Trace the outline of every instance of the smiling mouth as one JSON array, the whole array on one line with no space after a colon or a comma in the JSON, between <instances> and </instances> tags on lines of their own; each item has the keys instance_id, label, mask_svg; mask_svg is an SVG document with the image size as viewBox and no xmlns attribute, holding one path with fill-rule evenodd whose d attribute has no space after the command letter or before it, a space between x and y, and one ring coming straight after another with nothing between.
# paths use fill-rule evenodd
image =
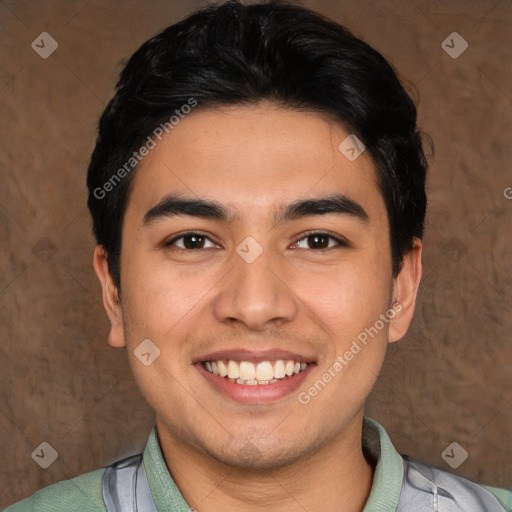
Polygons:
<instances>
[{"instance_id":1,"label":"smiling mouth","mask_svg":"<svg viewBox=\"0 0 512 512\"><path fill-rule=\"evenodd\" d=\"M290 378L304 371L310 363L281 359L272 361L262 361L258 363L253 363L248 361L220 360L205 361L201 363L206 370L211 373L237 384L246 385L267 385L276 383Z\"/></svg>"}]
</instances>

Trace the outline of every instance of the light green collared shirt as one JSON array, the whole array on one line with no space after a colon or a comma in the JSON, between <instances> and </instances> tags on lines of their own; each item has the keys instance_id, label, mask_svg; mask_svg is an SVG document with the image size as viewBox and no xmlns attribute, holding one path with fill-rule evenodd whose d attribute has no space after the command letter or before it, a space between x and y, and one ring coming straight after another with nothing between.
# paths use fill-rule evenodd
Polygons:
<instances>
[{"instance_id":1,"label":"light green collared shirt","mask_svg":"<svg viewBox=\"0 0 512 512\"><path fill-rule=\"evenodd\" d=\"M374 420L364 416L363 427L363 445L365 452L376 460L375 474L369 498L362 512L395 512L399 501L403 476L403 463L401 457L394 447L384 428ZM4 512L107 512L102 497L101 481L105 469L103 468L80 476L76 478L55 484L40 490L30 497L7 508ZM170 475L161 450L155 425L151 431L143 456L144 463L154 500L159 512L187 512L191 510ZM485 486L489 491L493 493L506 509L512 511L512 491Z\"/></svg>"}]
</instances>

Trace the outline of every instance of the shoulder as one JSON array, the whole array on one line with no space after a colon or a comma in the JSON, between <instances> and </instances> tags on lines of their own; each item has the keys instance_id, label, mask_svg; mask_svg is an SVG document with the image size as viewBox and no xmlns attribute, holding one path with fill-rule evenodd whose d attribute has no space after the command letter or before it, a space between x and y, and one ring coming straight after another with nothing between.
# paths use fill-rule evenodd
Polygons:
<instances>
[{"instance_id":1,"label":"shoulder","mask_svg":"<svg viewBox=\"0 0 512 512\"><path fill-rule=\"evenodd\" d=\"M42 489L31 496L6 508L3 512L107 512L102 497L101 481L106 468L102 468L79 476L75 478L57 483Z\"/></svg>"},{"instance_id":2,"label":"shoulder","mask_svg":"<svg viewBox=\"0 0 512 512\"><path fill-rule=\"evenodd\" d=\"M507 511L512 509L512 490L504 489L486 485L482 485L489 491L505 506Z\"/></svg>"},{"instance_id":3,"label":"shoulder","mask_svg":"<svg viewBox=\"0 0 512 512\"><path fill-rule=\"evenodd\" d=\"M401 501L408 503L409 507L414 503L418 506L425 506L435 501L449 510L468 512L472 511L503 512L510 511L512 504L512 491L480 484L446 470L418 462L407 456L402 456L404 461L404 477L402 489Z\"/></svg>"}]
</instances>

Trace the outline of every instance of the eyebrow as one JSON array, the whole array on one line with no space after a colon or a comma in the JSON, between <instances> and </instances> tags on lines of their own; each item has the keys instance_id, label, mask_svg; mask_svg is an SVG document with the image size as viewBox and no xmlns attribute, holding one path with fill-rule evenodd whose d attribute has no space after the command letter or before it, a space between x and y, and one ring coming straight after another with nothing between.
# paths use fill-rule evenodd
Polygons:
<instances>
[{"instance_id":1,"label":"eyebrow","mask_svg":"<svg viewBox=\"0 0 512 512\"><path fill-rule=\"evenodd\" d=\"M146 212L141 224L141 228L148 228L153 224L166 218L183 215L226 222L233 222L237 216L232 209L214 200L188 198L171 194L164 197L161 201ZM334 214L351 216L364 223L369 223L369 216L363 207L357 202L342 194L335 194L324 198L311 198L299 200L279 208L272 217L273 223L277 224L310 216L317 215Z\"/></svg>"},{"instance_id":2,"label":"eyebrow","mask_svg":"<svg viewBox=\"0 0 512 512\"><path fill-rule=\"evenodd\" d=\"M357 202L342 194L337 194L322 198L311 198L296 201L288 205L285 205L278 210L273 219L275 224L286 221L299 219L307 216L331 214L346 215L351 216L364 223L369 223L369 216L363 207Z\"/></svg>"},{"instance_id":3,"label":"eyebrow","mask_svg":"<svg viewBox=\"0 0 512 512\"><path fill-rule=\"evenodd\" d=\"M227 222L232 221L234 217L233 213L230 209L215 201L202 199L193 199L171 194L166 196L157 204L151 208L145 213L141 226L146 228L158 221L174 216L185 215L208 219L220 220Z\"/></svg>"}]
</instances>

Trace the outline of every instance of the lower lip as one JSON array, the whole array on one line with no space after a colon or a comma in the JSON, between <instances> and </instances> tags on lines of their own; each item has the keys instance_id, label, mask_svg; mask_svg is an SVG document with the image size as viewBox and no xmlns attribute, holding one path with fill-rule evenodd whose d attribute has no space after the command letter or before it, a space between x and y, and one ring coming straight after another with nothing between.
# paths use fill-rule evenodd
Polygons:
<instances>
[{"instance_id":1,"label":"lower lip","mask_svg":"<svg viewBox=\"0 0 512 512\"><path fill-rule=\"evenodd\" d=\"M219 392L239 402L252 404L273 402L283 398L297 390L315 365L314 363L308 364L307 368L300 373L284 379L275 383L263 385L246 385L236 383L207 371L201 363L197 363L196 366L198 370L213 387Z\"/></svg>"}]
</instances>

